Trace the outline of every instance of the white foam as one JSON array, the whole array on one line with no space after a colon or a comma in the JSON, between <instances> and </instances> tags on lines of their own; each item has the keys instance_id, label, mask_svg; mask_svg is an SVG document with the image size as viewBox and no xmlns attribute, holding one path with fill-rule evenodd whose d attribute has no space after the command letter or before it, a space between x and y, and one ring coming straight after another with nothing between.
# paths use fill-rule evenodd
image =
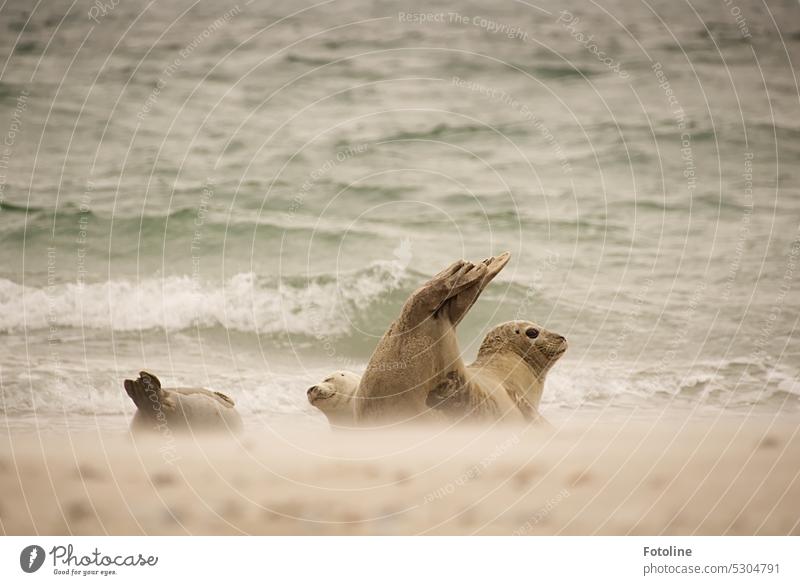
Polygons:
<instances>
[{"instance_id":1,"label":"white foam","mask_svg":"<svg viewBox=\"0 0 800 585\"><path fill-rule=\"evenodd\" d=\"M268 333L304 333L315 327L323 327L331 335L343 334L349 329L349 319L342 317L363 309L382 296L398 288L406 275L406 269L396 261L374 263L364 270L327 277L316 277L304 282L267 281L252 273L239 273L223 283L198 283L188 276L172 276L134 280L123 279L89 284L64 283L42 288L24 286L6 279L0 279L0 331L9 332L55 327L105 329L128 331L152 329L182 330L192 327L209 327L220 326L237 331Z\"/></svg>"},{"instance_id":2,"label":"white foam","mask_svg":"<svg viewBox=\"0 0 800 585\"><path fill-rule=\"evenodd\" d=\"M573 409L584 406L661 408L668 406L714 405L729 408L745 408L774 401L787 404L793 408L800 405L800 385L796 382L799 372L784 364L774 364L766 361L741 357L725 360L711 360L676 366L673 370L663 371L645 364L618 364L614 366L586 363L555 368L548 376L547 388L541 401L544 407Z\"/></svg>"}]
</instances>

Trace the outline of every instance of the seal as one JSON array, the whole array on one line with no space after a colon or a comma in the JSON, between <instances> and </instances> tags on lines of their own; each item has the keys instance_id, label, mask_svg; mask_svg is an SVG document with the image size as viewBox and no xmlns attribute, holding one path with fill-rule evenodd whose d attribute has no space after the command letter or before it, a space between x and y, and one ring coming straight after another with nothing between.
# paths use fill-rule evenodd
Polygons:
<instances>
[{"instance_id":1,"label":"seal","mask_svg":"<svg viewBox=\"0 0 800 585\"><path fill-rule=\"evenodd\" d=\"M360 376L349 371L335 371L320 383L307 389L307 396L309 403L324 413L333 428L354 426L353 399L360 381Z\"/></svg>"},{"instance_id":2,"label":"seal","mask_svg":"<svg viewBox=\"0 0 800 585\"><path fill-rule=\"evenodd\" d=\"M500 324L489 331L481 344L476 360L464 369L463 376L459 367L452 368L441 382L430 391L425 404L430 408L444 413L449 420L477 421L500 420L548 424L538 412L547 373L569 347L565 338L530 321L517 320Z\"/></svg>"},{"instance_id":3,"label":"seal","mask_svg":"<svg viewBox=\"0 0 800 585\"><path fill-rule=\"evenodd\" d=\"M131 424L131 429L135 431L157 430L161 428L167 428L171 431L227 430L236 432L242 429L242 421L233 400L225 394L200 388L162 388L161 381L154 375L141 370L138 380L125 379L124 388L138 409Z\"/></svg>"},{"instance_id":4,"label":"seal","mask_svg":"<svg viewBox=\"0 0 800 585\"><path fill-rule=\"evenodd\" d=\"M540 422L538 408L547 372L567 349L566 339L529 321L511 321L494 327L485 337L475 361L467 367L463 362L456 335L456 328L484 289L509 261L511 254L505 253L476 264L462 260L456 262L435 276L412 294L377 345L352 400L355 423L359 426L368 426L436 420L510 420Z\"/></svg>"}]
</instances>

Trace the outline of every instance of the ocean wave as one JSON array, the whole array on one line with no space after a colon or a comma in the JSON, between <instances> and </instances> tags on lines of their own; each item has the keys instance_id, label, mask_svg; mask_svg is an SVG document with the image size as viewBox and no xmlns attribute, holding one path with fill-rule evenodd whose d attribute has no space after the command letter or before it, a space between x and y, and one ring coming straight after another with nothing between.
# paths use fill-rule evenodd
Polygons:
<instances>
[{"instance_id":1,"label":"ocean wave","mask_svg":"<svg viewBox=\"0 0 800 585\"><path fill-rule=\"evenodd\" d=\"M325 57L318 56L302 55L293 53L289 53L283 59L288 63L297 63L305 65L310 65L315 67L328 65L334 62L334 59ZM348 64L346 60L341 62Z\"/></svg>"},{"instance_id":2,"label":"ocean wave","mask_svg":"<svg viewBox=\"0 0 800 585\"><path fill-rule=\"evenodd\" d=\"M35 212L39 212L45 209L41 207L31 206L23 204L17 204L11 203L7 201L0 201L0 211L9 213L22 214L30 213Z\"/></svg>"},{"instance_id":3,"label":"ocean wave","mask_svg":"<svg viewBox=\"0 0 800 585\"><path fill-rule=\"evenodd\" d=\"M360 321L359 314L394 291L407 292L420 277L397 260L376 262L361 270L335 275L322 275L306 279L297 277L278 279L260 276L250 272L237 274L221 284L199 282L188 276L155 277L138 280L121 279L88 284L64 283L40 288L22 285L6 279L0 279L0 331L8 332L52 328L83 328L128 331L163 329L174 331L198 327L202 328L221 327L231 330L264 334L288 334L311 335L322 328L328 336L343 336L350 332L354 322Z\"/></svg>"},{"instance_id":4,"label":"ocean wave","mask_svg":"<svg viewBox=\"0 0 800 585\"><path fill-rule=\"evenodd\" d=\"M785 365L743 358L695 364L676 364L672 372L658 372L646 364L619 364L611 369L596 363L560 364L549 375L541 406L544 416L558 416L584 409L659 414L671 411L690 411L715 415L722 409L745 414L769 411L797 412L800 407L800 384L797 380L798 372ZM48 363L30 364L21 369L11 366L5 369L3 385L5 415L39 415L71 413L88 416L133 414L135 408L123 391L122 380L135 374L143 366L128 356L115 361L114 370L107 363L62 363L58 369ZM241 367L232 372L204 361L202 373L186 362L156 371L166 387L205 387L230 394L243 414L260 418L302 416L325 422L306 400L305 389L339 367L361 374L366 366L364 360L349 360L345 363L315 363L297 372L288 369L270 370L267 376L263 366Z\"/></svg>"},{"instance_id":5,"label":"ocean wave","mask_svg":"<svg viewBox=\"0 0 800 585\"><path fill-rule=\"evenodd\" d=\"M796 409L800 407L800 384L797 380L799 373L788 366L765 360L738 357L729 359L703 361L691 364L678 364L666 369L646 364L620 364L613 366L586 363L568 368L556 368L548 378L548 390L542 398L543 407L573 409L582 407L601 408L627 408L642 407L651 409L720 407L742 411L768 405L780 408Z\"/></svg>"},{"instance_id":6,"label":"ocean wave","mask_svg":"<svg viewBox=\"0 0 800 585\"><path fill-rule=\"evenodd\" d=\"M107 364L88 369L83 365L63 364L58 368L29 366L11 378L4 377L2 389L4 398L2 414L22 416L28 415L47 416L64 414L90 416L121 415L133 416L136 408L124 391L123 380L133 376L142 368L140 364L125 361L117 364L118 369L110 369ZM262 417L294 415L306 415L322 419L319 412L308 404L305 392L307 387L330 373L330 368L311 368L299 375L288 372L272 371L265 377L263 369L238 370L234 373L221 371L209 372L206 364L204 375L198 378L197 368L191 369L185 365L170 369L158 369L157 372L165 387L203 387L228 394L234 399L237 409L245 415Z\"/></svg>"},{"instance_id":7,"label":"ocean wave","mask_svg":"<svg viewBox=\"0 0 800 585\"><path fill-rule=\"evenodd\" d=\"M558 65L546 65L532 66L521 63L514 63L511 65L520 70L525 71L535 78L550 79L568 78L575 77L581 78L594 76L599 74L598 70L587 67L579 67L575 65L564 66Z\"/></svg>"},{"instance_id":8,"label":"ocean wave","mask_svg":"<svg viewBox=\"0 0 800 585\"><path fill-rule=\"evenodd\" d=\"M456 136L465 136L472 137L479 134L500 132L503 136L526 135L530 132L526 126L527 122L521 122L509 122L498 124L452 124L441 122L428 127L417 130L405 130L369 139L372 143L417 140L438 140L444 138L450 139ZM336 144L338 149L355 148L352 143L345 141L340 141Z\"/></svg>"},{"instance_id":9,"label":"ocean wave","mask_svg":"<svg viewBox=\"0 0 800 585\"><path fill-rule=\"evenodd\" d=\"M179 238L192 238L197 230L202 230L204 238L245 238L249 241L255 237L264 238L279 238L285 235L311 235L324 240L339 241L344 227L334 219L321 219L311 216L292 216L289 221L282 212L278 213L268 209L256 213L252 210L243 210L231 213L203 211L201 216L196 207L183 207L173 208L162 213L117 213L113 215L90 210L83 211L71 204L62 205L57 211L52 208L30 207L4 202L1 209L10 215L0 231L0 241L13 242L25 242L29 246L41 240L51 244L73 244L81 226L86 225L91 234L103 237L111 232L113 222L113 232L117 237L132 238L161 247L164 241ZM371 237L381 235L380 231L366 227L347 226L348 235Z\"/></svg>"}]
</instances>

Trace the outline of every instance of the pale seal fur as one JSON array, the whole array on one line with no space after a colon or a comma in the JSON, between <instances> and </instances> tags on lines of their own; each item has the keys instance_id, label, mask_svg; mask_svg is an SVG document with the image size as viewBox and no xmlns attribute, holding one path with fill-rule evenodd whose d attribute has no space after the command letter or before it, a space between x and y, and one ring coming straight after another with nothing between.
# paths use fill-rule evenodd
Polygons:
<instances>
[{"instance_id":1,"label":"pale seal fur","mask_svg":"<svg viewBox=\"0 0 800 585\"><path fill-rule=\"evenodd\" d=\"M538 408L546 373L567 349L565 337L548 331L529 321L514 321L495 326L484 339L475 362L468 367L463 363L455 332L456 327L483 290L508 262L511 254L505 253L476 264L460 260L451 265L413 293L403 306L400 316L394 321L379 342L355 393L353 407L355 423L364 426L432 420L539 420Z\"/></svg>"},{"instance_id":2,"label":"pale seal fur","mask_svg":"<svg viewBox=\"0 0 800 585\"><path fill-rule=\"evenodd\" d=\"M167 428L171 431L192 430L190 431L215 430L240 431L242 422L233 400L225 394L200 388L162 388L159 378L143 370L136 381L125 379L124 386L127 393L138 408L130 427L135 431L157 430Z\"/></svg>"},{"instance_id":3,"label":"pale seal fur","mask_svg":"<svg viewBox=\"0 0 800 585\"><path fill-rule=\"evenodd\" d=\"M532 322L519 320L500 324L489 331L481 345L476 360L462 371L458 366L451 369L440 383L429 392L426 405L444 413L448 419L469 420L492 420L525 421L546 423L538 411L543 391L546 374L567 349L567 340L562 336L547 330Z\"/></svg>"},{"instance_id":4,"label":"pale seal fur","mask_svg":"<svg viewBox=\"0 0 800 585\"><path fill-rule=\"evenodd\" d=\"M360 381L360 376L349 371L336 371L319 383L307 389L307 396L309 403L323 412L332 427L352 427L354 423L353 398Z\"/></svg>"}]
</instances>

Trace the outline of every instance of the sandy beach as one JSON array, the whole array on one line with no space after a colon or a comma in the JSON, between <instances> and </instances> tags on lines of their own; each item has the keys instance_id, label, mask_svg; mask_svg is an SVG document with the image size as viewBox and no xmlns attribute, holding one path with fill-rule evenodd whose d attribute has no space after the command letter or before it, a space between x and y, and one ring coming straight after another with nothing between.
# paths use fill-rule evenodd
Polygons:
<instances>
[{"instance_id":1,"label":"sandy beach","mask_svg":"<svg viewBox=\"0 0 800 585\"><path fill-rule=\"evenodd\" d=\"M557 424L554 432L526 428L392 431L340 433L321 429L251 428L239 437L133 438L124 432L35 432L7 434L0 440L0 527L6 535L355 534L387 534L624 535L628 534L773 535L800 534L800 445L795 417L668 418L609 422L599 415Z\"/></svg>"}]
</instances>

